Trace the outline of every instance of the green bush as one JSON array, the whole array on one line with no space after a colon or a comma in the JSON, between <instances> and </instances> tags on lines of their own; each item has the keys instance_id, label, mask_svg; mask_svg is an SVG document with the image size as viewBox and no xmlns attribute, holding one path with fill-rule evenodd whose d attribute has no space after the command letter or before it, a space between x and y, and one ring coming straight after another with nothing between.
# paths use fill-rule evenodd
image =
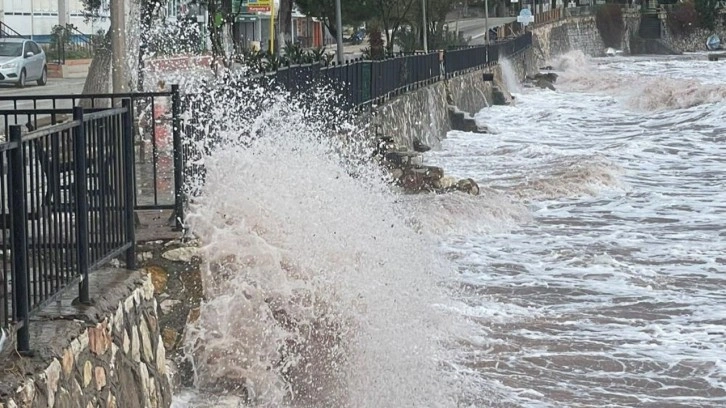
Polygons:
<instances>
[{"instance_id":1,"label":"green bush","mask_svg":"<svg viewBox=\"0 0 726 408\"><path fill-rule=\"evenodd\" d=\"M625 26L621 6L617 4L605 4L598 8L596 12L596 25L605 46L607 47L620 48L625 29Z\"/></svg>"}]
</instances>

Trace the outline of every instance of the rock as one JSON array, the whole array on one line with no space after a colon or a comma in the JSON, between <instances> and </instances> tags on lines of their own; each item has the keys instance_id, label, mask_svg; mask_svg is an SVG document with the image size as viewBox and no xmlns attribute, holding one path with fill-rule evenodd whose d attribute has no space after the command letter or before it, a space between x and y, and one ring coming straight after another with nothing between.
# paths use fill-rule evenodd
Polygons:
<instances>
[{"instance_id":1,"label":"rock","mask_svg":"<svg viewBox=\"0 0 726 408\"><path fill-rule=\"evenodd\" d=\"M558 76L556 73L550 72L548 73L539 73L535 75L535 79L543 79L551 83L556 83Z\"/></svg>"},{"instance_id":2,"label":"rock","mask_svg":"<svg viewBox=\"0 0 726 408\"><path fill-rule=\"evenodd\" d=\"M198 247L182 247L173 249L163 253L162 256L163 258L171 261L184 262L191 262L193 257L198 257L200 250Z\"/></svg>"},{"instance_id":3,"label":"rock","mask_svg":"<svg viewBox=\"0 0 726 408\"><path fill-rule=\"evenodd\" d=\"M63 372L66 376L70 375L73 368L75 359L74 358L73 353L70 348L65 348L62 359L62 364L61 362Z\"/></svg>"},{"instance_id":4,"label":"rock","mask_svg":"<svg viewBox=\"0 0 726 408\"><path fill-rule=\"evenodd\" d=\"M90 383L92 379L92 374L93 366L91 362L87 360L84 364L83 369L83 388L87 387Z\"/></svg>"},{"instance_id":5,"label":"rock","mask_svg":"<svg viewBox=\"0 0 726 408\"><path fill-rule=\"evenodd\" d=\"M60 362L56 359L54 359L45 372L47 389L48 395L48 403L50 407L54 406L55 399L55 395L57 391L60 378L61 370L61 366Z\"/></svg>"},{"instance_id":6,"label":"rock","mask_svg":"<svg viewBox=\"0 0 726 408\"><path fill-rule=\"evenodd\" d=\"M414 151L418 152L422 152L422 153L430 150L431 148L423 143L417 139L416 138L413 142L413 147Z\"/></svg>"},{"instance_id":7,"label":"rock","mask_svg":"<svg viewBox=\"0 0 726 408\"><path fill-rule=\"evenodd\" d=\"M107 331L107 327L108 323L105 321L96 325L96 327L88 327L89 344L89 348L90 352L98 356L104 354L108 349L112 341L111 337Z\"/></svg>"},{"instance_id":8,"label":"rock","mask_svg":"<svg viewBox=\"0 0 726 408\"><path fill-rule=\"evenodd\" d=\"M104 387L106 386L106 372L104 368L100 366L96 366L94 370L94 374L96 385L96 390L99 391Z\"/></svg>"},{"instance_id":9,"label":"rock","mask_svg":"<svg viewBox=\"0 0 726 408\"><path fill-rule=\"evenodd\" d=\"M445 176L438 180L434 183L434 187L437 189L441 190L450 189L456 186L457 182L457 180L453 177L447 176Z\"/></svg>"},{"instance_id":10,"label":"rock","mask_svg":"<svg viewBox=\"0 0 726 408\"><path fill-rule=\"evenodd\" d=\"M137 260L140 262L144 262L153 258L153 256L152 252L142 252L138 254L137 255Z\"/></svg>"},{"instance_id":11,"label":"rock","mask_svg":"<svg viewBox=\"0 0 726 408\"><path fill-rule=\"evenodd\" d=\"M541 78L534 80L534 84L538 87L544 89L549 89L555 91L555 89L554 85L550 82L542 78Z\"/></svg>"},{"instance_id":12,"label":"rock","mask_svg":"<svg viewBox=\"0 0 726 408\"><path fill-rule=\"evenodd\" d=\"M172 311L173 307L181 303L181 301L180 300L172 299L166 299L160 303L160 307L161 311L163 314L167 314Z\"/></svg>"},{"instance_id":13,"label":"rock","mask_svg":"<svg viewBox=\"0 0 726 408\"><path fill-rule=\"evenodd\" d=\"M422 157L420 153L413 152L397 151L393 151L385 154L384 159L384 164L395 167L406 167L418 165L422 162Z\"/></svg>"},{"instance_id":14,"label":"rock","mask_svg":"<svg viewBox=\"0 0 726 408\"><path fill-rule=\"evenodd\" d=\"M158 294L162 292L166 289L168 278L168 272L163 268L159 266L154 265L146 268L147 273L149 273L151 277L152 283L154 287L154 293Z\"/></svg>"},{"instance_id":15,"label":"rock","mask_svg":"<svg viewBox=\"0 0 726 408\"><path fill-rule=\"evenodd\" d=\"M150 332L147 323L142 320L139 326L140 327L139 334L140 332L141 343L144 360L149 363L154 361L154 356L152 348L151 341Z\"/></svg>"},{"instance_id":16,"label":"rock","mask_svg":"<svg viewBox=\"0 0 726 408\"><path fill-rule=\"evenodd\" d=\"M480 191L477 183L471 178L466 178L468 179L463 179L458 181L456 186L457 190L467 193L471 195L479 195Z\"/></svg>"},{"instance_id":17,"label":"rock","mask_svg":"<svg viewBox=\"0 0 726 408\"><path fill-rule=\"evenodd\" d=\"M404 171L400 168L395 168L391 173L391 177L395 180L399 180L404 174Z\"/></svg>"}]
</instances>

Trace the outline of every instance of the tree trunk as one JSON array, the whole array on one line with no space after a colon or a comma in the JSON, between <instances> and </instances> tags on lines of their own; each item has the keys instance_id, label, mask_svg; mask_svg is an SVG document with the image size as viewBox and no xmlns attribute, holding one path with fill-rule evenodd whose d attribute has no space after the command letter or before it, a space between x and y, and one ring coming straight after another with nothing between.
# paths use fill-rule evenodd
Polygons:
<instances>
[{"instance_id":1,"label":"tree trunk","mask_svg":"<svg viewBox=\"0 0 726 408\"><path fill-rule=\"evenodd\" d=\"M104 36L103 44L96 49L94 57L90 65L83 89L82 94L90 94L109 93L111 86L111 80L112 51L110 46L111 36L110 29ZM91 107L91 99L83 99L79 101L79 106L88 108ZM104 101L98 100L95 105L99 107L99 103L107 104L102 107L110 107L110 101Z\"/></svg>"},{"instance_id":2,"label":"tree trunk","mask_svg":"<svg viewBox=\"0 0 726 408\"><path fill-rule=\"evenodd\" d=\"M280 4L279 17L279 25L281 38L280 45L283 46L288 42L292 42L292 16L293 0L281 0Z\"/></svg>"}]
</instances>

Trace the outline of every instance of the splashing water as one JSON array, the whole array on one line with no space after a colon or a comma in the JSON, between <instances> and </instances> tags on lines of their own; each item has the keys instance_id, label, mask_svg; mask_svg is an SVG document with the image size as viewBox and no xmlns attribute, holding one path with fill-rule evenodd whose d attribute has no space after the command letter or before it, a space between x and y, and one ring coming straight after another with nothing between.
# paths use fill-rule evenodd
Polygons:
<instances>
[{"instance_id":1,"label":"splashing water","mask_svg":"<svg viewBox=\"0 0 726 408\"><path fill-rule=\"evenodd\" d=\"M212 102L207 110L214 123L205 125L211 140L204 140L204 179L194 190L203 192L194 198L188 222L192 232L201 238L204 258L203 279L205 298L199 320L188 328L185 350L194 367L196 391L204 396L177 399L177 405L205 406L200 400L210 401L210 395L235 395L232 401L246 401L254 406L353 407L409 406L454 407L474 380L448 366L455 359L447 345L464 336L466 324L452 311L444 283L453 269L438 254L439 249L428 234L416 232L407 221L411 218L397 202L377 167L358 159L366 140L345 123L324 119L331 116L317 112L315 106L289 102L290 94L269 92L249 86L238 92L207 90L203 98ZM258 116L236 114L252 107ZM326 99L322 93L311 99ZM255 107L255 101L268 101ZM348 131L348 140L340 139Z\"/></svg>"},{"instance_id":2,"label":"splashing water","mask_svg":"<svg viewBox=\"0 0 726 408\"><path fill-rule=\"evenodd\" d=\"M512 64L508 59L504 58L500 58L499 63L501 67L504 81L506 88L510 93L516 93L521 92L522 89L521 82Z\"/></svg>"}]
</instances>

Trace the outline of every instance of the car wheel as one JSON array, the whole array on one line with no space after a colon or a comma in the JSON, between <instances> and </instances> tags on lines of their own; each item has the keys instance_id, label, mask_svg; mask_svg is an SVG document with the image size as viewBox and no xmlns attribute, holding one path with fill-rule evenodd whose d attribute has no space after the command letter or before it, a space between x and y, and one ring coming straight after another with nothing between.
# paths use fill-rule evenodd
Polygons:
<instances>
[{"instance_id":1,"label":"car wheel","mask_svg":"<svg viewBox=\"0 0 726 408\"><path fill-rule=\"evenodd\" d=\"M25 69L23 69L20 74L19 79L16 85L18 88L22 88L25 86L26 82L26 73Z\"/></svg>"},{"instance_id":2,"label":"car wheel","mask_svg":"<svg viewBox=\"0 0 726 408\"><path fill-rule=\"evenodd\" d=\"M47 84L47 67L44 67L40 78L36 81L39 86L43 86Z\"/></svg>"}]
</instances>

